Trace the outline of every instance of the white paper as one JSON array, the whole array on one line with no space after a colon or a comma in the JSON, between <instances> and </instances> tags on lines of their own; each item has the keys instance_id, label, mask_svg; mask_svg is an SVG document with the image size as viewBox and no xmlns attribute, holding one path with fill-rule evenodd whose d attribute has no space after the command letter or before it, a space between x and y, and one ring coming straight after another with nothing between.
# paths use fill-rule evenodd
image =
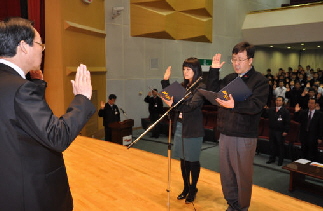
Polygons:
<instances>
[{"instance_id":1,"label":"white paper","mask_svg":"<svg viewBox=\"0 0 323 211\"><path fill-rule=\"evenodd\" d=\"M306 164L312 161L305 159L299 159L295 161L293 161L301 164Z\"/></svg>"},{"instance_id":2,"label":"white paper","mask_svg":"<svg viewBox=\"0 0 323 211\"><path fill-rule=\"evenodd\" d=\"M321 167L322 169L323 165L322 163L315 162L310 163L311 166L314 166Z\"/></svg>"}]
</instances>

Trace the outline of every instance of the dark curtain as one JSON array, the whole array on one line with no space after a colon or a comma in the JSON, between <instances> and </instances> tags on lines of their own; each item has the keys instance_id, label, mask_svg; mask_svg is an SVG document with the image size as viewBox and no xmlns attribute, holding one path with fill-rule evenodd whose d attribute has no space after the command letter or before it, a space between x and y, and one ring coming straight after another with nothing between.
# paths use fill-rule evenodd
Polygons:
<instances>
[{"instance_id":1,"label":"dark curtain","mask_svg":"<svg viewBox=\"0 0 323 211\"><path fill-rule=\"evenodd\" d=\"M43 43L45 43L45 0L28 0L28 19L34 21L34 26L36 30L40 33L40 35L42 38ZM44 64L44 54L43 57L43 61L41 66L41 70L43 70Z\"/></svg>"},{"instance_id":2,"label":"dark curtain","mask_svg":"<svg viewBox=\"0 0 323 211\"><path fill-rule=\"evenodd\" d=\"M11 16L20 17L21 15L21 11L20 0L1 0L0 13L0 20L2 20L6 18Z\"/></svg>"},{"instance_id":3,"label":"dark curtain","mask_svg":"<svg viewBox=\"0 0 323 211\"><path fill-rule=\"evenodd\" d=\"M2 20L8 17L20 17L28 19L34 21L34 26L44 40L45 38L45 0L1 0L0 13L0 20Z\"/></svg>"}]
</instances>

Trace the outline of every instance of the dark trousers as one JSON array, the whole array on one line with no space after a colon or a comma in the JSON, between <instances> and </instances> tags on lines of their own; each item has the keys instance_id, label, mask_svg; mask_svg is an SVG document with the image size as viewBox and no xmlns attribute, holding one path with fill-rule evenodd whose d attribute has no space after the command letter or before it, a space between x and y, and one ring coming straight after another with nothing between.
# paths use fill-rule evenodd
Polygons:
<instances>
[{"instance_id":1,"label":"dark trousers","mask_svg":"<svg viewBox=\"0 0 323 211\"><path fill-rule=\"evenodd\" d=\"M247 138L228 136L220 133L219 145L220 143L220 176L224 197L229 205L233 207L238 207L238 209L243 211L247 211L250 205L252 190L253 163L257 142L257 138Z\"/></svg>"},{"instance_id":2,"label":"dark trousers","mask_svg":"<svg viewBox=\"0 0 323 211\"><path fill-rule=\"evenodd\" d=\"M152 132L152 137L154 137L158 138L160 133L160 124L156 124L154 128L153 128L151 132ZM157 113L150 113L149 119L150 119L151 124L152 124L158 120L159 118L159 114Z\"/></svg>"},{"instance_id":3,"label":"dark trousers","mask_svg":"<svg viewBox=\"0 0 323 211\"><path fill-rule=\"evenodd\" d=\"M112 131L110 127L106 126L105 127L105 141L112 141Z\"/></svg>"},{"instance_id":4,"label":"dark trousers","mask_svg":"<svg viewBox=\"0 0 323 211\"><path fill-rule=\"evenodd\" d=\"M302 157L309 160L313 161L317 161L318 153L318 139L316 138L311 137L310 132L304 132L304 133L301 138L301 143Z\"/></svg>"},{"instance_id":5,"label":"dark trousers","mask_svg":"<svg viewBox=\"0 0 323 211\"><path fill-rule=\"evenodd\" d=\"M270 130L269 136L269 140L271 149L271 155L269 159L274 161L276 158L277 156L278 158L278 163L282 163L284 158L284 143L285 139L282 135L283 132L280 131Z\"/></svg>"}]
</instances>

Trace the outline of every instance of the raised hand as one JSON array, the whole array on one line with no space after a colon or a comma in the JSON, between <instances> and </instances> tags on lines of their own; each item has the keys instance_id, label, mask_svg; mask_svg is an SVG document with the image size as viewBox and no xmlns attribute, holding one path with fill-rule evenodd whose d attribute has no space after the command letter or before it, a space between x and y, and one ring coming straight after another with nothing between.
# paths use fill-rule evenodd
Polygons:
<instances>
[{"instance_id":1,"label":"raised hand","mask_svg":"<svg viewBox=\"0 0 323 211\"><path fill-rule=\"evenodd\" d=\"M32 70L30 71L29 71L31 79L38 79L43 80L43 74L41 70Z\"/></svg>"},{"instance_id":2,"label":"raised hand","mask_svg":"<svg viewBox=\"0 0 323 211\"><path fill-rule=\"evenodd\" d=\"M105 106L105 105L104 101L100 101L100 106L102 110Z\"/></svg>"},{"instance_id":3,"label":"raised hand","mask_svg":"<svg viewBox=\"0 0 323 211\"><path fill-rule=\"evenodd\" d=\"M299 112L301 108L298 103L295 105L295 112Z\"/></svg>"},{"instance_id":4,"label":"raised hand","mask_svg":"<svg viewBox=\"0 0 323 211\"><path fill-rule=\"evenodd\" d=\"M165 72L164 76L164 80L169 80L171 73L171 66L168 66L168 67Z\"/></svg>"},{"instance_id":5,"label":"raised hand","mask_svg":"<svg viewBox=\"0 0 323 211\"><path fill-rule=\"evenodd\" d=\"M89 71L88 71L86 66L82 64L80 64L80 65L77 69L77 74L76 72L75 80L71 80L72 85L73 87L73 91L74 95L81 94L85 96L89 99L91 99L92 93L91 76Z\"/></svg>"},{"instance_id":6,"label":"raised hand","mask_svg":"<svg viewBox=\"0 0 323 211\"><path fill-rule=\"evenodd\" d=\"M219 61L221 60L221 54L215 54L212 59L212 63L211 67L214 68L221 68L225 62L223 61L224 62Z\"/></svg>"}]
</instances>

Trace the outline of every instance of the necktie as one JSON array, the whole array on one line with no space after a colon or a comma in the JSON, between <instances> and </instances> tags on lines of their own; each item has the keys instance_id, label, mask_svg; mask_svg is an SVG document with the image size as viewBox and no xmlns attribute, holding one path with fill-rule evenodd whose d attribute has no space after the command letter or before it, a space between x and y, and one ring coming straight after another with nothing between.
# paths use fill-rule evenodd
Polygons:
<instances>
[{"instance_id":1,"label":"necktie","mask_svg":"<svg viewBox=\"0 0 323 211\"><path fill-rule=\"evenodd\" d=\"M312 111L309 111L308 119L307 124L306 131L309 131L310 123L312 116L311 117Z\"/></svg>"}]
</instances>

